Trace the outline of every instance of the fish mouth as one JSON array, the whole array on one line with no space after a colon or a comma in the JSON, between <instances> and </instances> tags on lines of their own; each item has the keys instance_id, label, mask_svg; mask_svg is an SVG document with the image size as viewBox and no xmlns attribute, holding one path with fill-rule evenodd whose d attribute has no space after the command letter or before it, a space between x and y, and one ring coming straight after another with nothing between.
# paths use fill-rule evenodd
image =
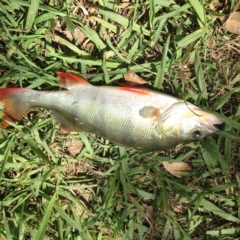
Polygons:
<instances>
[{"instance_id":1,"label":"fish mouth","mask_svg":"<svg viewBox=\"0 0 240 240\"><path fill-rule=\"evenodd\" d=\"M211 113L201 110L197 110L196 112L199 116L199 120L200 124L205 126L208 131L212 133L216 133L219 129L223 123L223 121L218 117Z\"/></svg>"},{"instance_id":2,"label":"fish mouth","mask_svg":"<svg viewBox=\"0 0 240 240\"><path fill-rule=\"evenodd\" d=\"M213 128L214 133L220 130L223 125L223 121L222 123L214 124L212 124L212 130Z\"/></svg>"}]
</instances>

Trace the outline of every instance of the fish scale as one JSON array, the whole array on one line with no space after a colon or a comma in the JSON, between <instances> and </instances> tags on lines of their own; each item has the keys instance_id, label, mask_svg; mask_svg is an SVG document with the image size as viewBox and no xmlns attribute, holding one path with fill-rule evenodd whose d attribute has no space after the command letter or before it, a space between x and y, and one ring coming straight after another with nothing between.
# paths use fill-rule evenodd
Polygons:
<instances>
[{"instance_id":1,"label":"fish scale","mask_svg":"<svg viewBox=\"0 0 240 240\"><path fill-rule=\"evenodd\" d=\"M217 131L216 124L221 124L222 122L219 118L197 107L192 104L168 95L154 91L146 89L130 87L115 87L103 86L101 87L93 86L80 77L69 73L57 72L60 79L59 84L68 90L52 91L38 91L29 89L11 88L0 89L0 102L3 106L3 117L2 127L10 126L7 121L16 121L24 114L31 109L39 107L49 109L64 130L73 131L82 131L94 133L120 145L132 148L141 151L149 151L164 150L175 146L178 144L198 140Z\"/></svg>"},{"instance_id":2,"label":"fish scale","mask_svg":"<svg viewBox=\"0 0 240 240\"><path fill-rule=\"evenodd\" d=\"M130 144L138 139L149 139L149 123L144 126L141 125L143 128L141 132L135 130L139 128L139 126L135 124L141 120L139 115L135 115L129 107L131 106L123 107L125 103L119 104L118 99L125 99L121 97L126 97L127 94L122 93L118 91L115 93L114 89L107 89L106 94L98 95L99 89L100 88L96 88L89 91L85 91L80 95L77 93L81 90L76 90L76 95L78 95L78 102L80 106L79 108L76 108L77 112L73 111L75 115L82 116L87 116L80 119L86 124L89 123L95 130L94 132L100 135L110 139L115 142L124 142ZM109 90L113 91L114 98L110 104L108 98L112 97L107 95ZM92 98L93 99L92 95L98 99L93 102ZM114 131L114 137L111 135ZM94 105L94 109L93 111L92 105ZM133 99L134 102L137 99Z\"/></svg>"}]
</instances>

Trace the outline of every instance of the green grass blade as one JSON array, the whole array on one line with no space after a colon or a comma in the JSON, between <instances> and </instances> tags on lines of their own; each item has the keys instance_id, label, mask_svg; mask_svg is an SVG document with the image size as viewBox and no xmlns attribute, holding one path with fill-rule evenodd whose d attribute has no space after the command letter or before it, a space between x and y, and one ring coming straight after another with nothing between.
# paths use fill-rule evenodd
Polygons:
<instances>
[{"instance_id":1,"label":"green grass blade","mask_svg":"<svg viewBox=\"0 0 240 240\"><path fill-rule=\"evenodd\" d=\"M106 59L107 61L106 56L106 52L104 52L103 59L103 65L102 66L104 75L104 79L107 85L108 84L110 83L110 80L107 67L106 62L107 62Z\"/></svg>"},{"instance_id":2,"label":"green grass blade","mask_svg":"<svg viewBox=\"0 0 240 240\"><path fill-rule=\"evenodd\" d=\"M158 73L154 82L154 87L157 88L161 89L162 87L163 81L164 79L165 69L168 58L167 56L169 47L170 40L170 36L169 34L165 45L163 54L161 62L161 66L158 70Z\"/></svg>"},{"instance_id":3,"label":"green grass blade","mask_svg":"<svg viewBox=\"0 0 240 240\"><path fill-rule=\"evenodd\" d=\"M105 43L104 43L96 32L97 31L95 31L92 29L86 26L83 26L81 29L89 39L90 39L95 43L96 47L100 50L104 50L106 47Z\"/></svg>"},{"instance_id":4,"label":"green grass blade","mask_svg":"<svg viewBox=\"0 0 240 240\"><path fill-rule=\"evenodd\" d=\"M54 41L58 42L66 46L73 51L81 56L90 56L90 54L88 52L81 50L76 46L63 38L61 36L55 35L54 37Z\"/></svg>"},{"instance_id":5,"label":"green grass blade","mask_svg":"<svg viewBox=\"0 0 240 240\"><path fill-rule=\"evenodd\" d=\"M199 0L189 0L189 2L196 12L199 19L203 26L207 26L207 21L206 17L205 10L202 3L199 2Z\"/></svg>"},{"instance_id":6,"label":"green grass blade","mask_svg":"<svg viewBox=\"0 0 240 240\"><path fill-rule=\"evenodd\" d=\"M31 138L28 134L24 134L26 135L23 135L23 137L26 142L29 146L36 154L37 155L43 160L47 163L50 164L51 164L51 163L48 158L46 154L45 156L45 153L41 150L39 146L33 138Z\"/></svg>"},{"instance_id":7,"label":"green grass blade","mask_svg":"<svg viewBox=\"0 0 240 240\"><path fill-rule=\"evenodd\" d=\"M120 59L125 62L129 64L131 62L126 58L120 53L119 53L118 49L115 48L111 42L111 41L105 29L103 31L106 41L108 45L112 50L119 58Z\"/></svg>"},{"instance_id":8,"label":"green grass blade","mask_svg":"<svg viewBox=\"0 0 240 240\"><path fill-rule=\"evenodd\" d=\"M3 218L4 226L6 233L7 239L9 240L13 240L13 239L9 225L8 220L5 213L5 210L4 209L2 210L3 214Z\"/></svg>"},{"instance_id":9,"label":"green grass blade","mask_svg":"<svg viewBox=\"0 0 240 240\"><path fill-rule=\"evenodd\" d=\"M19 25L17 23L11 15L11 14L8 13L8 11L6 11L5 6L3 6L0 2L0 11L2 11L7 18L11 23L13 26L13 27L17 27ZM1 21L3 21L3 18L1 18Z\"/></svg>"},{"instance_id":10,"label":"green grass blade","mask_svg":"<svg viewBox=\"0 0 240 240\"><path fill-rule=\"evenodd\" d=\"M211 202L203 198L200 204L202 206L207 210L214 213L215 214L222 217L223 218L229 221L233 222L240 223L240 219L239 219L236 217L232 215L230 214L232 213L228 213L224 211Z\"/></svg>"},{"instance_id":11,"label":"green grass blade","mask_svg":"<svg viewBox=\"0 0 240 240\"><path fill-rule=\"evenodd\" d=\"M33 24L38 10L38 5L39 7L40 0L31 0L28 10L26 22L25 28L26 30L30 30Z\"/></svg>"},{"instance_id":12,"label":"green grass blade","mask_svg":"<svg viewBox=\"0 0 240 240\"><path fill-rule=\"evenodd\" d=\"M100 18L95 16L92 16L91 19L98 22L104 27L110 30L115 33L119 32L119 28L115 25L106 21L106 20Z\"/></svg>"},{"instance_id":13,"label":"green grass blade","mask_svg":"<svg viewBox=\"0 0 240 240\"><path fill-rule=\"evenodd\" d=\"M229 99L233 93L238 92L240 92L240 89L235 89L233 90L229 92L228 92L219 98L213 103L212 108L212 109L217 110L221 108Z\"/></svg>"},{"instance_id":14,"label":"green grass blade","mask_svg":"<svg viewBox=\"0 0 240 240\"><path fill-rule=\"evenodd\" d=\"M13 136L3 144L5 145L3 146L2 147L6 146L5 147L5 149L3 153L3 160L1 164L0 175L0 181L3 175L4 169L4 168L8 160L10 153L13 143L15 137Z\"/></svg>"},{"instance_id":15,"label":"green grass blade","mask_svg":"<svg viewBox=\"0 0 240 240\"><path fill-rule=\"evenodd\" d=\"M130 25L130 21L126 18L120 15L110 11L104 10L100 10L99 13L103 15L108 18L109 18L118 23L124 25L122 26L128 27ZM133 23L132 29L138 32L138 34L143 34L149 36L150 34L150 32L146 29L139 25L135 23Z\"/></svg>"},{"instance_id":16,"label":"green grass blade","mask_svg":"<svg viewBox=\"0 0 240 240\"><path fill-rule=\"evenodd\" d=\"M19 218L20 218L18 228L18 239L21 240L23 239L24 235L24 214L25 202L23 202L20 207L20 211Z\"/></svg>"},{"instance_id":17,"label":"green grass blade","mask_svg":"<svg viewBox=\"0 0 240 240\"><path fill-rule=\"evenodd\" d=\"M59 16L66 17L67 15L67 13L62 12L55 8L51 7L47 5L39 4L38 7L39 10L41 10L54 13L58 14ZM18 0L14 0L14 3L18 5L23 6L30 7L30 5L31 4L35 5L36 7L37 2L41 2L38 0L31 0L33 1L29 4L29 2L28 1ZM36 9L32 9L35 11L36 11Z\"/></svg>"},{"instance_id":18,"label":"green grass blade","mask_svg":"<svg viewBox=\"0 0 240 240\"><path fill-rule=\"evenodd\" d=\"M191 5L187 3L187 4L182 5L184 6L179 7L175 10L171 12L164 14L158 17L155 17L154 22L155 25L158 21L162 20L166 20L173 17L176 17L184 13L189 13L188 9L192 6Z\"/></svg>"},{"instance_id":19,"label":"green grass blade","mask_svg":"<svg viewBox=\"0 0 240 240\"><path fill-rule=\"evenodd\" d=\"M227 183L223 184L208 188L207 191L212 192L218 192L226 190L237 186L237 183L231 182L229 183Z\"/></svg>"},{"instance_id":20,"label":"green grass blade","mask_svg":"<svg viewBox=\"0 0 240 240\"><path fill-rule=\"evenodd\" d=\"M53 207L56 199L57 193L57 188L55 192L56 193L54 193L49 202L45 212L44 216L42 220L38 231L36 235L36 240L43 240L45 238L45 234L49 221L50 217L52 213Z\"/></svg>"},{"instance_id":21,"label":"green grass blade","mask_svg":"<svg viewBox=\"0 0 240 240\"><path fill-rule=\"evenodd\" d=\"M35 18L34 23L35 24L36 24L47 21L53 18L58 14L50 12L42 15L40 15L40 16Z\"/></svg>"},{"instance_id":22,"label":"green grass blade","mask_svg":"<svg viewBox=\"0 0 240 240\"><path fill-rule=\"evenodd\" d=\"M149 1L150 5L148 6L150 6L149 17L149 21L150 29L153 29L155 16L155 0Z\"/></svg>"},{"instance_id":23,"label":"green grass blade","mask_svg":"<svg viewBox=\"0 0 240 240\"><path fill-rule=\"evenodd\" d=\"M223 239L223 236L226 238L225 236L228 235L233 235L237 236L235 235L239 234L239 228L231 228L227 229L213 230L208 230L206 233L206 234L211 236L214 237L220 237L218 238L222 237Z\"/></svg>"},{"instance_id":24,"label":"green grass blade","mask_svg":"<svg viewBox=\"0 0 240 240\"><path fill-rule=\"evenodd\" d=\"M196 58L194 66L196 74L197 82L199 90L200 95L199 101L202 97L204 105L206 104L208 97L207 91L206 87L207 85L205 81L204 72L200 58L198 54L196 54Z\"/></svg>"},{"instance_id":25,"label":"green grass blade","mask_svg":"<svg viewBox=\"0 0 240 240\"><path fill-rule=\"evenodd\" d=\"M181 48L185 47L195 41L202 37L207 33L207 29L206 28L202 28L200 29L199 29L191 33L185 37L183 38L179 41L177 41L177 43Z\"/></svg>"}]
</instances>

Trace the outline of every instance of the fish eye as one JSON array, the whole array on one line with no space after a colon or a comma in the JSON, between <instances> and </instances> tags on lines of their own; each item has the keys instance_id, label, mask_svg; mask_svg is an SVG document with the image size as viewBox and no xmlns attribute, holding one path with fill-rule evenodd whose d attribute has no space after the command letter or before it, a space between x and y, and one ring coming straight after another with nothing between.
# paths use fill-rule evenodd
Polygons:
<instances>
[{"instance_id":1,"label":"fish eye","mask_svg":"<svg viewBox=\"0 0 240 240\"><path fill-rule=\"evenodd\" d=\"M199 139L202 135L200 131L198 130L194 131L192 134L192 138L195 139Z\"/></svg>"}]
</instances>

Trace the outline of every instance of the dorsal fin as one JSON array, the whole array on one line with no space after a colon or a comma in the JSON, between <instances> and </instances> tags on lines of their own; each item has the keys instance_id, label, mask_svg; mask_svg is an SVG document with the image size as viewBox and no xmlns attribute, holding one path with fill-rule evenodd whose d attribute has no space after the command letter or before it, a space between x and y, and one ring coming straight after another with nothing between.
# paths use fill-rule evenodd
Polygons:
<instances>
[{"instance_id":1,"label":"dorsal fin","mask_svg":"<svg viewBox=\"0 0 240 240\"><path fill-rule=\"evenodd\" d=\"M56 74L58 75L60 79L59 80L59 85L65 88L69 89L75 86L76 85L81 84L90 85L90 83L86 81L86 80L81 77L71 73L63 72L57 72Z\"/></svg>"}]
</instances>

